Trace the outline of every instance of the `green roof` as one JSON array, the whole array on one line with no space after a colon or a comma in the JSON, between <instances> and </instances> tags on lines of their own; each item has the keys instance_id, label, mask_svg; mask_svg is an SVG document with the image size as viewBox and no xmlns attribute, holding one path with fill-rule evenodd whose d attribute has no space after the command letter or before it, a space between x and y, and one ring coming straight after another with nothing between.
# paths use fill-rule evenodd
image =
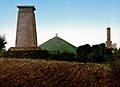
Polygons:
<instances>
[{"instance_id":1,"label":"green roof","mask_svg":"<svg viewBox=\"0 0 120 87\"><path fill-rule=\"evenodd\" d=\"M57 36L53 37L52 39L50 39L44 43L40 45L40 46L42 50L46 50L50 52L58 51L63 52L76 53L76 47L66 41L61 38Z\"/></svg>"}]
</instances>

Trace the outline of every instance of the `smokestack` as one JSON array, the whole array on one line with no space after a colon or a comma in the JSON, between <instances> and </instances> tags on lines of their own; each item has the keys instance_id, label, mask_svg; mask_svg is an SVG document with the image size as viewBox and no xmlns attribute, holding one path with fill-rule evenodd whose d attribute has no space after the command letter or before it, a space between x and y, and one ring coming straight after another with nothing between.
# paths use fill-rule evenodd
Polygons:
<instances>
[{"instance_id":1,"label":"smokestack","mask_svg":"<svg viewBox=\"0 0 120 87\"><path fill-rule=\"evenodd\" d=\"M111 30L109 26L107 29L107 41L110 41L111 37Z\"/></svg>"},{"instance_id":2,"label":"smokestack","mask_svg":"<svg viewBox=\"0 0 120 87\"><path fill-rule=\"evenodd\" d=\"M109 27L107 27L107 38L106 45L108 49L112 48L112 44L111 37L111 28Z\"/></svg>"}]
</instances>

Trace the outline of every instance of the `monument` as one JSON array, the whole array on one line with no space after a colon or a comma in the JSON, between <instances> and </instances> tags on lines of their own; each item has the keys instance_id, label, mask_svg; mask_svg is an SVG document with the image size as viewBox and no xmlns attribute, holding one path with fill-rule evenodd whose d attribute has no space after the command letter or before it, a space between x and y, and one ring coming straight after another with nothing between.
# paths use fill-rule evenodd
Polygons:
<instances>
[{"instance_id":1,"label":"monument","mask_svg":"<svg viewBox=\"0 0 120 87\"><path fill-rule=\"evenodd\" d=\"M111 37L111 28L109 27L107 27L107 38L106 45L108 49L112 48L112 44Z\"/></svg>"},{"instance_id":2,"label":"monument","mask_svg":"<svg viewBox=\"0 0 120 87\"><path fill-rule=\"evenodd\" d=\"M17 28L16 34L16 38L15 49L13 50L20 51L33 50L37 50L37 40L36 25L35 16L34 11L36 10L34 6L17 6L19 10L18 13Z\"/></svg>"}]
</instances>

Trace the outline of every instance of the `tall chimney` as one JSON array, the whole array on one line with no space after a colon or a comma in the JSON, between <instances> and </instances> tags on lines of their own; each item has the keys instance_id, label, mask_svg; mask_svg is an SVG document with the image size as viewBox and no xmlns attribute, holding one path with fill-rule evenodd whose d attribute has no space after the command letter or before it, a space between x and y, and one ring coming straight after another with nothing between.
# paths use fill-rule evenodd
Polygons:
<instances>
[{"instance_id":1,"label":"tall chimney","mask_svg":"<svg viewBox=\"0 0 120 87\"><path fill-rule=\"evenodd\" d=\"M109 27L107 27L107 38L106 45L108 49L112 48L112 44L111 37L111 28Z\"/></svg>"},{"instance_id":2,"label":"tall chimney","mask_svg":"<svg viewBox=\"0 0 120 87\"><path fill-rule=\"evenodd\" d=\"M37 38L36 27L35 16L34 11L36 10L34 6L17 6L19 10L18 13L17 28L16 36L16 40L15 49L22 50L35 50L37 47Z\"/></svg>"}]
</instances>

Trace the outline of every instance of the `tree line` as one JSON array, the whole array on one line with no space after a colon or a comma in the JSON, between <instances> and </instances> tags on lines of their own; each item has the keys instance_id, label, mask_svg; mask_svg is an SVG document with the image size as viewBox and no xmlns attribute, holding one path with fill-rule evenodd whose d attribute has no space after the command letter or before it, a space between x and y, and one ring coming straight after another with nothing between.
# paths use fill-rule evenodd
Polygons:
<instances>
[{"instance_id":1,"label":"tree line","mask_svg":"<svg viewBox=\"0 0 120 87\"><path fill-rule=\"evenodd\" d=\"M19 51L15 52L11 52L7 51L1 53L3 54L0 55L1 57L16 58L31 58L42 59L53 60L68 61L82 62L86 63L87 62L99 63L103 63L114 60L119 59L120 59L120 50L114 49L110 49L106 48L106 47L105 43L100 43L102 44L98 44L90 46L89 44L82 45L78 47L77 46L76 52L77 54L70 53L66 52L63 53L51 54L47 51L42 50L40 51L34 51L18 52ZM1 36L0 34L0 51L3 51L5 48L5 46L7 43L5 36L6 35Z\"/></svg>"},{"instance_id":2,"label":"tree line","mask_svg":"<svg viewBox=\"0 0 120 87\"><path fill-rule=\"evenodd\" d=\"M99 63L106 62L110 60L112 60L112 50L114 49L107 49L106 44L104 43L100 43L102 44L98 44L90 46L89 44L86 44L78 47L76 51L77 53L77 57L80 63L81 62L92 62Z\"/></svg>"}]
</instances>

